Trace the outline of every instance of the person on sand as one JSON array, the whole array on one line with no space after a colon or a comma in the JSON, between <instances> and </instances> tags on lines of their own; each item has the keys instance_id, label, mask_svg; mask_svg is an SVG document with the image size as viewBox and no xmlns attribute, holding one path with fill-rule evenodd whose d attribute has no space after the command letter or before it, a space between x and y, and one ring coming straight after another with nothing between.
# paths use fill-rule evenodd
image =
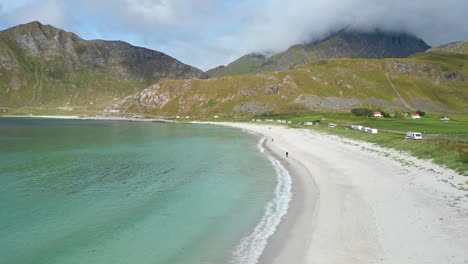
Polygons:
<instances>
[{"instance_id":1,"label":"person on sand","mask_svg":"<svg viewBox=\"0 0 468 264\"><path fill-rule=\"evenodd\" d=\"M273 138L271 140L273 143Z\"/></svg>"},{"instance_id":2,"label":"person on sand","mask_svg":"<svg viewBox=\"0 0 468 264\"><path fill-rule=\"evenodd\" d=\"M289 153L287 151L286 153L286 157L288 157Z\"/></svg>"}]
</instances>

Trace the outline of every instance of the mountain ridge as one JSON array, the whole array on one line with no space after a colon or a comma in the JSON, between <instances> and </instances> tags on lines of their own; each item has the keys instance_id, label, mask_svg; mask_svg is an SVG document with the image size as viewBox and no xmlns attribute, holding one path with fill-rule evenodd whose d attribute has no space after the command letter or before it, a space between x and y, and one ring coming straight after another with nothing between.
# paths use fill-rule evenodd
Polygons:
<instances>
[{"instance_id":1,"label":"mountain ridge","mask_svg":"<svg viewBox=\"0 0 468 264\"><path fill-rule=\"evenodd\" d=\"M263 60L260 66L255 68L249 67L241 68L238 66L244 64L249 65L254 64L247 60L244 56L222 68L217 68L206 71L212 77L216 77L232 75L281 70L289 70L299 65L303 65L313 61L336 58L402 58L417 53L425 51L430 48L424 41L412 35L405 33L390 33L378 30L367 32L362 32L343 29L335 33L331 34L323 39L305 44L296 44L290 47L285 51L276 54Z\"/></svg>"},{"instance_id":2,"label":"mountain ridge","mask_svg":"<svg viewBox=\"0 0 468 264\"><path fill-rule=\"evenodd\" d=\"M92 40L85 40L73 33L34 21L26 24L20 25L0 31L0 107L7 108L35 107L40 108L102 108L113 101L135 92L151 84L164 79L179 79L204 78L208 77L204 72L194 67L187 65L164 53L141 47L137 47L122 41Z\"/></svg>"},{"instance_id":3,"label":"mountain ridge","mask_svg":"<svg viewBox=\"0 0 468 264\"><path fill-rule=\"evenodd\" d=\"M452 42L434 47L428 50L427 52L446 52L464 54L468 54L468 41L455 41L457 42Z\"/></svg>"}]
</instances>

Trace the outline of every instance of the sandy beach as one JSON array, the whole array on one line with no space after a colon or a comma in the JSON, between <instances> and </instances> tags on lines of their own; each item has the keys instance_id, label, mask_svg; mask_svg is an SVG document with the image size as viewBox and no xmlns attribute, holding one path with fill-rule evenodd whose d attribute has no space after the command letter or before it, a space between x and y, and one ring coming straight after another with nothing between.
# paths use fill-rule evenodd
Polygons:
<instances>
[{"instance_id":1,"label":"sandy beach","mask_svg":"<svg viewBox=\"0 0 468 264\"><path fill-rule=\"evenodd\" d=\"M287 215L283 219L276 232L269 240L267 247L260 259L259 263L321 263L404 263L408 264L433 263L468 263L468 201L467 192L454 187L459 183L463 183L468 179L450 170L442 168L428 161L419 160L404 153L378 147L371 144L318 133L304 129L290 129L285 127L242 123L221 123L227 126L236 127L266 136L265 146L289 170L293 180L293 195ZM289 152L289 158L285 157L285 151Z\"/></svg>"},{"instance_id":2,"label":"sandy beach","mask_svg":"<svg viewBox=\"0 0 468 264\"><path fill-rule=\"evenodd\" d=\"M305 129L291 129L283 126L245 123L215 123L216 124L238 128L266 136L264 146L269 153L282 163L292 177L293 183L292 190L293 194L288 212L282 220L273 236L269 238L267 247L259 259L260 264L283 264L287 263L304 264L402 263L407 264L433 263L456 264L468 263L468 192L456 188L460 183L463 187L468 178L434 164L429 161L421 160L400 152L379 147L372 144L320 133ZM76 117L64 116L59 118L80 119L142 121L160 121L146 119L95 117ZM57 116L48 116L45 118L57 118ZM285 157L285 152L289 152L289 157Z\"/></svg>"}]
</instances>

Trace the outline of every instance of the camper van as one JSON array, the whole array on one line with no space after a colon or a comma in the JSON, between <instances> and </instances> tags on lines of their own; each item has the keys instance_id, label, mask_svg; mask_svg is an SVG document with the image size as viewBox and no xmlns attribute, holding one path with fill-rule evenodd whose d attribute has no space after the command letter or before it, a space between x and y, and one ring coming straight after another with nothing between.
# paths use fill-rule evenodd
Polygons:
<instances>
[{"instance_id":1,"label":"camper van","mask_svg":"<svg viewBox=\"0 0 468 264\"><path fill-rule=\"evenodd\" d=\"M405 138L405 139L416 140L421 140L422 138L422 134L418 132L407 132Z\"/></svg>"}]
</instances>

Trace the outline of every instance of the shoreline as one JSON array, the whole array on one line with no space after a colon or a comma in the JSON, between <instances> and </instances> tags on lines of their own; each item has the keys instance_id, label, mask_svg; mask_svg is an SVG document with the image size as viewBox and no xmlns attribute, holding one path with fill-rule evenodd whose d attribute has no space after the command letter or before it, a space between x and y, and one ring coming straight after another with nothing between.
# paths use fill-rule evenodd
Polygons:
<instances>
[{"instance_id":1,"label":"shoreline","mask_svg":"<svg viewBox=\"0 0 468 264\"><path fill-rule=\"evenodd\" d=\"M256 264L268 245L268 240L276 233L278 227L286 216L289 210L292 198L292 178L288 169L286 169L283 163L279 161L280 158L267 147L267 138L255 133L261 137L257 145L257 149L265 155L276 171L276 185L274 189L274 194L272 199L265 204L262 218L258 221L250 234L242 238L239 244L234 251L234 258L232 263L245 264Z\"/></svg>"},{"instance_id":2,"label":"shoreline","mask_svg":"<svg viewBox=\"0 0 468 264\"><path fill-rule=\"evenodd\" d=\"M428 161L420 160L403 153L379 147L369 143L327 135L304 129L291 129L284 127L242 123L210 123L237 128L260 134L267 138L265 148L289 170L293 183L292 189L293 193L288 211L277 228L276 232L268 239L268 243L257 263L264 264L279 263L406 263L410 264L429 263L468 263L468 200L467 192L456 188L444 182L445 178L461 182L466 181L466 177L462 176L451 170L443 168ZM285 150L289 152L289 158L284 157Z\"/></svg>"},{"instance_id":3,"label":"shoreline","mask_svg":"<svg viewBox=\"0 0 468 264\"><path fill-rule=\"evenodd\" d=\"M267 153L282 163L291 176L292 182L292 194L287 213L276 228L276 232L268 239L269 241L264 251L258 260L258 264L285 263L301 263L307 248L309 241L308 237L304 236L296 236L300 233L305 231L312 232L311 227L307 221L314 218L316 202L319 197L317 185L305 167L292 157L284 158L282 151L274 148L272 140L264 142Z\"/></svg>"},{"instance_id":4,"label":"shoreline","mask_svg":"<svg viewBox=\"0 0 468 264\"><path fill-rule=\"evenodd\" d=\"M1 118L27 118L50 119L73 120L86 120L109 121L118 121L141 122L149 122L170 123L178 123L174 121L161 118L144 118L116 116L75 116L53 115L4 115L0 117Z\"/></svg>"},{"instance_id":5,"label":"shoreline","mask_svg":"<svg viewBox=\"0 0 468 264\"><path fill-rule=\"evenodd\" d=\"M309 220L314 218L316 203L319 198L317 185L310 173L301 163L291 156L287 158L285 156L285 151L277 147L269 134L242 127L241 130L247 130L265 138L263 144L266 154L277 160L288 172L292 181L291 188L291 195L286 214L282 217L280 222L275 228L275 232L267 238L267 244L263 251L255 263L260 264L304 263L305 257L310 241L310 237L302 235L305 231L309 233L313 232L313 225L309 224ZM222 123L200 122L193 122L196 124L209 124L226 126L236 128L241 128L235 123Z\"/></svg>"}]
</instances>

